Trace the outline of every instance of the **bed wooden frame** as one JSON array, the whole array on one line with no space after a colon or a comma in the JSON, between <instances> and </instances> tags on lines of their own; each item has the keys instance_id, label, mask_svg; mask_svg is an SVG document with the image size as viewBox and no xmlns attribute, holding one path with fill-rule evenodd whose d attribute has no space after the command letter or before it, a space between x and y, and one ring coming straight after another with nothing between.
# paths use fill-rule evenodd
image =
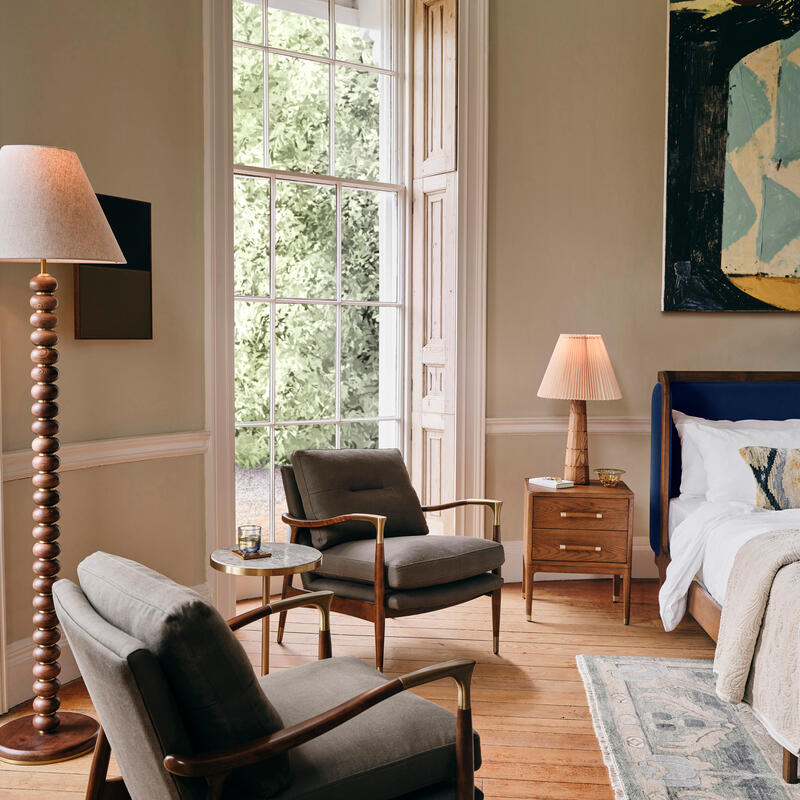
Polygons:
<instances>
[{"instance_id":1,"label":"bed wooden frame","mask_svg":"<svg viewBox=\"0 0 800 800\"><path fill-rule=\"evenodd\" d=\"M658 518L660 537L660 547L654 558L659 570L659 583L663 585L667 567L670 562L668 517L671 494L672 465L671 460L673 441L672 404L671 383L679 382L800 382L800 372L784 371L662 371L657 374L661 390L660 427L660 439ZM693 581L688 594L688 612L716 643L718 639L722 608L698 581ZM798 783L798 756L784 749L783 760L783 779L789 783ZM652 420L655 425L655 413Z\"/></svg>"}]
</instances>

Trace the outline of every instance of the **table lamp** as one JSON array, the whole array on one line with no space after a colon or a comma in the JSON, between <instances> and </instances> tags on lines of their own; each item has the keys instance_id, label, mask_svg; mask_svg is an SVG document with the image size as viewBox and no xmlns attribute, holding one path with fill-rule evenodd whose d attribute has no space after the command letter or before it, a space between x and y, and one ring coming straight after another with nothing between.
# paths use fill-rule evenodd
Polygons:
<instances>
[{"instance_id":1,"label":"table lamp","mask_svg":"<svg viewBox=\"0 0 800 800\"><path fill-rule=\"evenodd\" d=\"M56 279L47 272L47 261L62 263L125 263L125 259L75 152L59 148L27 145L7 145L0 148L0 261L39 262L41 272L31 279L32 362L33 466L33 569L34 713L0 726L0 760L21 764L52 763L81 755L93 748L99 728L97 722L86 715L69 712L58 713L60 634L51 591L59 571L59 483L57 382Z\"/></svg>"},{"instance_id":2,"label":"table lamp","mask_svg":"<svg viewBox=\"0 0 800 800\"><path fill-rule=\"evenodd\" d=\"M618 400L622 395L602 337L598 335L560 334L537 394L543 398L570 400L570 413L564 472L564 478L580 485L589 484L589 469L586 400Z\"/></svg>"}]
</instances>

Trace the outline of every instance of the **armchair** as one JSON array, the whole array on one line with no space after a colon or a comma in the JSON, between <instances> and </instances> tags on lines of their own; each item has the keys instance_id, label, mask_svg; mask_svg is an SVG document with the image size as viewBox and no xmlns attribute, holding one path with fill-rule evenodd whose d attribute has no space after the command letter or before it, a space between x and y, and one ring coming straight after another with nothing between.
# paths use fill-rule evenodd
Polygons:
<instances>
[{"instance_id":1,"label":"armchair","mask_svg":"<svg viewBox=\"0 0 800 800\"><path fill-rule=\"evenodd\" d=\"M63 579L54 586L54 596L59 616L102 724L86 795L87 800L215 800L244 797L283 800L338 800L357 797L433 800L471 800L484 797L474 786L474 770L480 759L479 743L471 723L470 684L474 661L458 659L387 680L356 658L331 658L329 621L332 592L318 592L271 602L224 622L212 606L197 594L136 563L98 552L79 565L80 586ZM319 661L257 678L232 631L266 616L309 605L320 609ZM458 710L456 715L405 690L449 676L458 686ZM260 735L252 735L263 705L275 715ZM123 778L107 779L107 766L113 748ZM239 704L240 718L226 716ZM250 718L242 720L241 707L249 709Z\"/></svg>"},{"instance_id":2,"label":"armchair","mask_svg":"<svg viewBox=\"0 0 800 800\"><path fill-rule=\"evenodd\" d=\"M328 590L333 592L332 610L373 622L375 633L376 669L384 670L385 619L423 613L459 604L487 594L492 597L492 649L498 654L502 583L501 566L504 561L500 524L502 501L482 498L459 500L437 505L422 506L410 482L401 454L396 450L295 451L291 466L280 467L289 512L281 517L291 530L291 541L314 546L324 552L321 568L301 576L303 587L293 587L292 576L284 577L282 597L300 596L311 591ZM423 514L468 505L484 506L492 511L492 539L430 535ZM282 642L286 615L279 615L278 642Z\"/></svg>"}]
</instances>

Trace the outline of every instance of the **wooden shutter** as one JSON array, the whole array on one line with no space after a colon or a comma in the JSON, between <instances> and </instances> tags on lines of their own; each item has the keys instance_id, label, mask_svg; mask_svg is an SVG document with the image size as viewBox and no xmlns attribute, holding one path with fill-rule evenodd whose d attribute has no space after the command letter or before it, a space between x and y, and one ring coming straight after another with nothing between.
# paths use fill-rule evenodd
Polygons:
<instances>
[{"instance_id":1,"label":"wooden shutter","mask_svg":"<svg viewBox=\"0 0 800 800\"><path fill-rule=\"evenodd\" d=\"M412 315L412 360L411 459L412 477L424 504L436 504L455 499L456 420L457 240L458 198L456 163L457 136L456 29L457 0L416 0L414 19L414 158L412 228L413 241L411 279ZM432 532L453 533L453 513L427 515Z\"/></svg>"}]
</instances>

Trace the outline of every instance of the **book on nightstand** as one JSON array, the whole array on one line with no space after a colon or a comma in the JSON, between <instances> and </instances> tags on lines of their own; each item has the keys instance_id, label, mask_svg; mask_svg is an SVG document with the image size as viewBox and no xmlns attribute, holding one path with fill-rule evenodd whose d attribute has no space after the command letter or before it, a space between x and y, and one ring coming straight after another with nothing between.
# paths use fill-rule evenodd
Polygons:
<instances>
[{"instance_id":1,"label":"book on nightstand","mask_svg":"<svg viewBox=\"0 0 800 800\"><path fill-rule=\"evenodd\" d=\"M529 478L529 483L549 488L558 489L574 487L574 482L560 477L548 476L540 477Z\"/></svg>"}]
</instances>

